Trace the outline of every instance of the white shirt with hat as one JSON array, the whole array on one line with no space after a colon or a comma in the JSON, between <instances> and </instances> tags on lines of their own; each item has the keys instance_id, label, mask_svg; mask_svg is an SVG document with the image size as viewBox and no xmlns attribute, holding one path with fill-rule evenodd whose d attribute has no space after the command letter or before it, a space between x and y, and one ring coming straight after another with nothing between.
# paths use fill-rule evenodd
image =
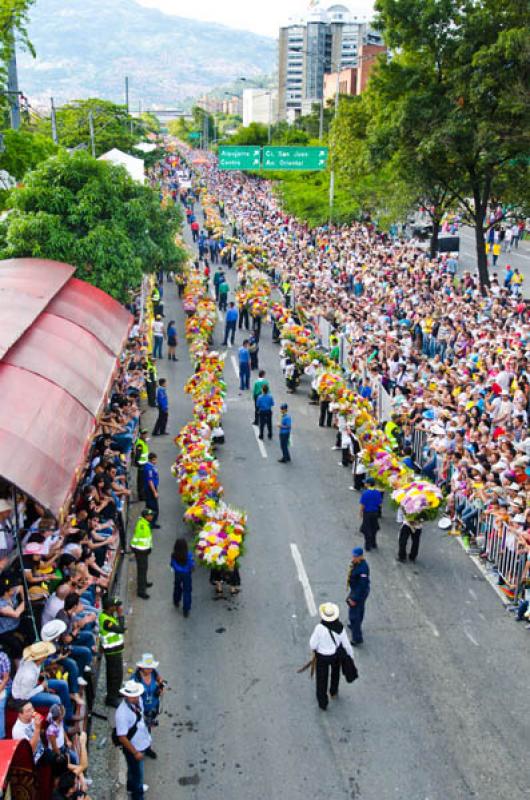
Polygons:
<instances>
[{"instance_id":1,"label":"white shirt with hat","mask_svg":"<svg viewBox=\"0 0 530 800\"><path fill-rule=\"evenodd\" d=\"M12 696L15 700L28 700L35 695L42 691L41 687L37 684L40 672L40 666L38 666L32 661L22 660L13 680L11 692Z\"/></svg>"},{"instance_id":2,"label":"white shirt with hat","mask_svg":"<svg viewBox=\"0 0 530 800\"><path fill-rule=\"evenodd\" d=\"M154 336L159 336L163 337L164 331L164 324L162 320L157 320L155 319L152 323L152 331Z\"/></svg>"},{"instance_id":3,"label":"white shirt with hat","mask_svg":"<svg viewBox=\"0 0 530 800\"><path fill-rule=\"evenodd\" d=\"M133 709L132 705L124 698L116 710L115 719L116 732L117 736L127 736L128 732L136 723L138 716ZM143 752L150 747L152 741L143 716L143 705L141 697L137 706L136 706L141 713L136 731L130 742L137 751Z\"/></svg>"},{"instance_id":4,"label":"white shirt with hat","mask_svg":"<svg viewBox=\"0 0 530 800\"><path fill-rule=\"evenodd\" d=\"M318 623L316 626L310 639L310 648L319 654L329 656L334 655L340 643L342 644L347 653L353 657L353 651L344 627L340 634L332 631L321 623Z\"/></svg>"}]
</instances>

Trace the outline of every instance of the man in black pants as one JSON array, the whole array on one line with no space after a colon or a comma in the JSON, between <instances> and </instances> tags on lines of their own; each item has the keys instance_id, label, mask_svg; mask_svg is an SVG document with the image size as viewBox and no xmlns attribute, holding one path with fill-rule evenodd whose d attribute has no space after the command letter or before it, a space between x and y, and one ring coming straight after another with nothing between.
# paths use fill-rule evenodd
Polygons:
<instances>
[{"instance_id":1,"label":"man in black pants","mask_svg":"<svg viewBox=\"0 0 530 800\"><path fill-rule=\"evenodd\" d=\"M327 427L331 427L332 423L332 413L329 409L330 404L330 400L328 399L321 398L320 403L320 409L319 426L323 428L326 422Z\"/></svg>"},{"instance_id":2,"label":"man in black pants","mask_svg":"<svg viewBox=\"0 0 530 800\"><path fill-rule=\"evenodd\" d=\"M399 550L397 560L404 563L407 559L407 544L410 537L411 541L411 545L410 552L408 557L411 562L415 562L418 554L420 539L422 531L421 523L405 520L401 527L399 535Z\"/></svg>"},{"instance_id":3,"label":"man in black pants","mask_svg":"<svg viewBox=\"0 0 530 800\"><path fill-rule=\"evenodd\" d=\"M264 383L262 387L262 394L257 399L256 403L259 421L259 439L263 440L264 429L267 427L269 440L272 439L272 408L274 405L274 399L270 393L268 384Z\"/></svg>"}]
</instances>

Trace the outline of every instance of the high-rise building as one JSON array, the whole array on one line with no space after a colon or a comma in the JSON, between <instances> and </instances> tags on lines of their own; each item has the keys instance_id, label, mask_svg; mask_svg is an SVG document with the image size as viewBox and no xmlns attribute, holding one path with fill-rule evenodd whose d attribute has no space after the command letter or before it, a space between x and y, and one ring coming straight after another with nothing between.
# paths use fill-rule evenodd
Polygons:
<instances>
[{"instance_id":1,"label":"high-rise building","mask_svg":"<svg viewBox=\"0 0 530 800\"><path fill-rule=\"evenodd\" d=\"M324 85L324 74L358 67L360 50L363 45L382 45L382 39L379 33L372 29L367 21L356 17L346 6L336 4L327 9L315 8L303 18L290 20L288 24L279 29L279 118L291 120L301 114L310 113L312 104L322 102Z\"/></svg>"},{"instance_id":2,"label":"high-rise building","mask_svg":"<svg viewBox=\"0 0 530 800\"><path fill-rule=\"evenodd\" d=\"M270 125L277 121L278 115L278 94L276 89L267 90L250 88L252 89L244 89L242 99L242 106L243 126L247 126L254 122Z\"/></svg>"}]
</instances>

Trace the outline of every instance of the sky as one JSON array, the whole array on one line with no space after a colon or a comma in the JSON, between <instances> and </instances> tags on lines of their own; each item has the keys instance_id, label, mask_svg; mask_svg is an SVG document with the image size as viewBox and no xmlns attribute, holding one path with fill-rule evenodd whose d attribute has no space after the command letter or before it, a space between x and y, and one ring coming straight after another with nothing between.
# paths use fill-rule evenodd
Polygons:
<instances>
[{"instance_id":1,"label":"sky","mask_svg":"<svg viewBox=\"0 0 530 800\"><path fill-rule=\"evenodd\" d=\"M169 14L225 24L227 26L251 31L277 38L279 26L285 24L290 16L298 16L305 13L309 6L308 0L268 0L263 6L251 0L223 0L195 0L191 3L180 0L135 0L142 5L155 8ZM350 8L356 16L369 18L372 16L373 4L372 0L353 0L349 2L341 1ZM322 3L322 7L326 8L342 0L326 0Z\"/></svg>"}]
</instances>

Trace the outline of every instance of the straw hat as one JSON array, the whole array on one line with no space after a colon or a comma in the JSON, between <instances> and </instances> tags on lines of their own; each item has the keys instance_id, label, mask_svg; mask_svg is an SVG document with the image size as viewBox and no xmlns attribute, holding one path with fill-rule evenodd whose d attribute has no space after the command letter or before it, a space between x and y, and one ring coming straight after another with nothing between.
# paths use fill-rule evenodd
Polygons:
<instances>
[{"instance_id":1,"label":"straw hat","mask_svg":"<svg viewBox=\"0 0 530 800\"><path fill-rule=\"evenodd\" d=\"M322 620L328 622L332 622L338 619L339 615L339 607L334 603L327 602L329 603L324 603L319 606L319 613Z\"/></svg>"},{"instance_id":2,"label":"straw hat","mask_svg":"<svg viewBox=\"0 0 530 800\"><path fill-rule=\"evenodd\" d=\"M55 644L47 641L42 641L40 642L36 642L23 650L23 658L27 661L36 661L44 659L56 652Z\"/></svg>"},{"instance_id":3,"label":"straw hat","mask_svg":"<svg viewBox=\"0 0 530 800\"><path fill-rule=\"evenodd\" d=\"M120 690L120 694L125 697L133 698L141 696L144 692L144 688L142 684L137 682L133 680L129 680L124 684Z\"/></svg>"},{"instance_id":4,"label":"straw hat","mask_svg":"<svg viewBox=\"0 0 530 800\"><path fill-rule=\"evenodd\" d=\"M159 662L155 660L153 655L150 653L143 653L141 660L137 662L136 666L143 669L155 669L159 666Z\"/></svg>"},{"instance_id":5,"label":"straw hat","mask_svg":"<svg viewBox=\"0 0 530 800\"><path fill-rule=\"evenodd\" d=\"M2 498L1 500L0 498L0 513L3 513L7 511L11 511L14 509L13 508L12 504L8 501Z\"/></svg>"}]
</instances>

